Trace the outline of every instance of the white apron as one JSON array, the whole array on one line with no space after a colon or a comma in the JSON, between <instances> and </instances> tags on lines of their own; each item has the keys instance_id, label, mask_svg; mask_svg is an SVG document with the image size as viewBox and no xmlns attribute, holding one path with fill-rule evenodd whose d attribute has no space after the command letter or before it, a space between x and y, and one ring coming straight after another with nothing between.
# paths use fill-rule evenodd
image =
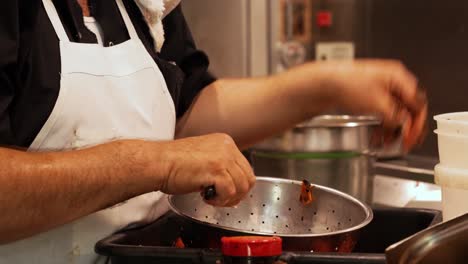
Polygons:
<instances>
[{"instance_id":1,"label":"white apron","mask_svg":"<svg viewBox=\"0 0 468 264\"><path fill-rule=\"evenodd\" d=\"M75 149L123 138L128 139L173 140L176 119L174 105L161 72L139 38L121 0L116 0L130 36L130 40L111 47L103 47L97 44L84 44L70 42L60 20L52 0L43 0L43 4L60 40L61 63L62 67L60 92L52 113L30 147L31 152L49 150L57 151ZM94 246L97 241L132 223L153 220L168 209L164 206L156 206L163 196L159 191L134 198L126 202L83 218L77 221L30 238L0 247L0 264L35 263L60 264L67 263L87 264L92 263L102 263L105 259L94 254Z\"/></svg>"}]
</instances>

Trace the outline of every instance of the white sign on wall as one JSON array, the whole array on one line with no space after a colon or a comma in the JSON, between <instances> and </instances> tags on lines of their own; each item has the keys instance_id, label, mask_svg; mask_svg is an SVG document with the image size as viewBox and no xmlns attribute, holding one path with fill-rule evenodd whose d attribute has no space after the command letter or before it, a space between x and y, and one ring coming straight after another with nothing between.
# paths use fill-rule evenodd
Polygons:
<instances>
[{"instance_id":1,"label":"white sign on wall","mask_svg":"<svg viewBox=\"0 0 468 264\"><path fill-rule=\"evenodd\" d=\"M353 60L355 57L355 48L354 43L350 42L321 42L316 44L316 61L343 60Z\"/></svg>"}]
</instances>

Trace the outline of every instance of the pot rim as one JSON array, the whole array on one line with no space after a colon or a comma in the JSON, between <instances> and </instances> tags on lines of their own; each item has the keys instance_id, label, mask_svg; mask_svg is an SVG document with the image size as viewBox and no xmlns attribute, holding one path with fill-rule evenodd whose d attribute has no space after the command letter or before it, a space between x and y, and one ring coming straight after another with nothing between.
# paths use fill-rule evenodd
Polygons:
<instances>
[{"instance_id":1,"label":"pot rim","mask_svg":"<svg viewBox=\"0 0 468 264\"><path fill-rule=\"evenodd\" d=\"M298 128L344 128L348 127L349 128L358 127L373 126L377 126L381 125L382 121L381 119L375 116L369 115L360 115L356 116L350 115L322 115L300 124L295 127Z\"/></svg>"},{"instance_id":2,"label":"pot rim","mask_svg":"<svg viewBox=\"0 0 468 264\"><path fill-rule=\"evenodd\" d=\"M169 205L172 211L181 216L185 218L195 222L203 225L221 229L236 232L253 235L276 236L287 238L315 238L332 236L348 234L361 229L369 224L373 219L373 213L372 209L368 205L352 196L334 189L327 187L319 185L314 184L314 188L316 188L324 190L345 198L348 199L357 204L363 209L367 217L359 224L349 228L337 231L317 234L298 234L278 233L274 233L251 231L245 229L241 229L223 226L218 225L202 221L195 218L190 217L179 211L173 203L171 198L175 195L169 195L168 198ZM290 183L302 186L302 181L268 177L257 177L257 181L263 181L273 183Z\"/></svg>"}]
</instances>

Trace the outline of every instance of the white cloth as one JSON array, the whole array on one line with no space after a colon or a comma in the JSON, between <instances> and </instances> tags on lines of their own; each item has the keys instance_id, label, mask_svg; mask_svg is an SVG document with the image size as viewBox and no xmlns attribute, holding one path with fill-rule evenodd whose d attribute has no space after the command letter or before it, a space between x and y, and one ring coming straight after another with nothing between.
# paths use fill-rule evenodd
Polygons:
<instances>
[{"instance_id":1,"label":"white cloth","mask_svg":"<svg viewBox=\"0 0 468 264\"><path fill-rule=\"evenodd\" d=\"M160 51L164 43L164 31L162 23L162 19L180 4L181 0L135 0L146 21L150 29L150 32L153 38L155 43L155 47L156 51Z\"/></svg>"},{"instance_id":2,"label":"white cloth","mask_svg":"<svg viewBox=\"0 0 468 264\"><path fill-rule=\"evenodd\" d=\"M84 44L70 42L60 20L52 0L41 0L60 40L61 64L61 87L57 101L49 118L31 145L30 151L59 151L85 147L121 138L132 139L171 140L174 136L176 118L174 105L161 72L139 38L121 0L116 0L129 32L131 39L123 43L109 47L103 47L98 44ZM94 254L94 245L100 239L132 223L150 221L166 212L167 206L158 207L163 194L154 192L131 199L126 202L85 217L74 222L36 236L6 245L0 246L0 264L40 263L53 264L73 263L78 264L101 263L105 260Z\"/></svg>"}]
</instances>

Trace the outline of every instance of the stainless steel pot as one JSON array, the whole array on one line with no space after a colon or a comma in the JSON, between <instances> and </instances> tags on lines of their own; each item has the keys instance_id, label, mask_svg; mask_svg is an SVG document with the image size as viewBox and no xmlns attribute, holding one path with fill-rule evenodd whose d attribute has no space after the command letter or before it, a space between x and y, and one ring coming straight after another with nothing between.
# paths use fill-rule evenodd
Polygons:
<instances>
[{"instance_id":1,"label":"stainless steel pot","mask_svg":"<svg viewBox=\"0 0 468 264\"><path fill-rule=\"evenodd\" d=\"M329 115L316 118L278 136L269 139L251 148L251 159L256 175L262 175L299 180L306 179L311 182L340 190L366 202L371 202L373 193L373 164L377 152L382 146L381 130L380 126L381 122L378 118L370 116L358 116Z\"/></svg>"},{"instance_id":2,"label":"stainless steel pot","mask_svg":"<svg viewBox=\"0 0 468 264\"><path fill-rule=\"evenodd\" d=\"M279 152L319 153L340 152L373 153L379 149L382 144L381 139L377 137L377 132L380 128L381 121L377 118L372 116L324 115L326 116L320 116L309 121L301 124L292 129L280 135L268 139L256 145L254 149Z\"/></svg>"},{"instance_id":3,"label":"stainless steel pot","mask_svg":"<svg viewBox=\"0 0 468 264\"><path fill-rule=\"evenodd\" d=\"M358 200L344 193L325 187L314 185L313 191L314 201L308 205L303 205L299 199L301 192L302 182L280 179L259 177L255 186L246 199L236 208L216 208L205 203L198 193L178 196L169 196L169 202L173 211L200 224L205 228L202 232L207 235L206 242L210 247L216 247L220 237L224 235L256 235L279 236L283 238L285 250L326 251L330 252L334 251L349 252L353 249L360 229L370 223L373 217L372 211L369 207ZM207 234L215 234L211 238Z\"/></svg>"},{"instance_id":4,"label":"stainless steel pot","mask_svg":"<svg viewBox=\"0 0 468 264\"><path fill-rule=\"evenodd\" d=\"M366 155L361 155L353 153L303 153L299 154L291 153L266 152L257 150L250 153L255 174L260 176L267 175L271 177L299 180L305 179L315 184L326 186L336 189L351 195L360 200L369 203L372 201L373 189L373 162L374 158Z\"/></svg>"}]
</instances>

